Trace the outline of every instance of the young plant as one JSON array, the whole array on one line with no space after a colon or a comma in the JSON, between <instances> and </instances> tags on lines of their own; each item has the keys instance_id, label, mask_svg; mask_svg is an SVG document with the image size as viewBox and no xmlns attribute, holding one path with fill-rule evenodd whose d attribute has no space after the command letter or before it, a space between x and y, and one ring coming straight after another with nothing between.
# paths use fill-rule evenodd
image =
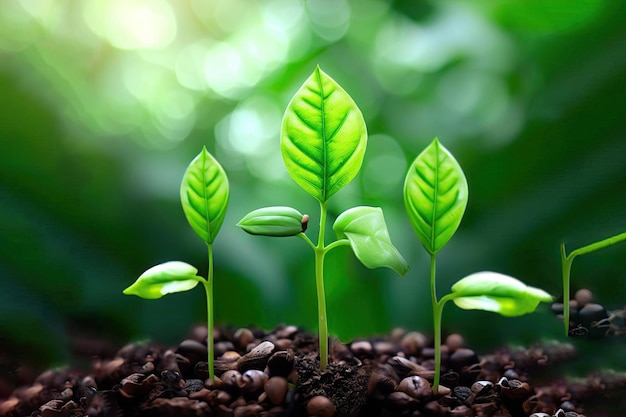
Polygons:
<instances>
[{"instance_id":1,"label":"young plant","mask_svg":"<svg viewBox=\"0 0 626 417\"><path fill-rule=\"evenodd\" d=\"M281 135L281 149L284 162L291 177L300 187L319 202L320 214L318 237L315 244L305 233L309 217L290 207L267 207L250 212L237 225L248 233L267 236L299 236L313 249L315 260L315 273L318 313L320 366L323 370L328 365L328 333L324 281L324 260L327 253L340 246L350 245L358 259L368 268L389 267L402 276L408 271L408 265L390 241L382 210L375 207L354 207L343 212L335 221L333 227L338 239L327 245L325 239L328 203L330 198L354 178L360 169L365 151L367 139L366 127L361 111L340 85L317 66L313 73L293 97L284 114Z\"/></svg>"},{"instance_id":2,"label":"young plant","mask_svg":"<svg viewBox=\"0 0 626 417\"><path fill-rule=\"evenodd\" d=\"M562 270L563 292L563 315L565 335L569 335L570 313L569 296L570 298L570 278L571 268L573 261L577 256L587 254L611 246L620 242L626 240L626 232L624 232L619 234L574 250L568 254L566 254L565 243L561 243L561 260Z\"/></svg>"},{"instance_id":3,"label":"young plant","mask_svg":"<svg viewBox=\"0 0 626 417\"><path fill-rule=\"evenodd\" d=\"M553 297L541 290L527 286L514 278L491 272L480 272L462 279L452 286L452 292L438 300L436 289L436 255L455 233L464 214L468 198L467 180L459 164L449 151L435 138L427 148L415 158L407 173L404 188L405 207L413 229L430 256L430 285L433 313L435 360L435 372L433 388L437 393L440 378L441 358L441 321L443 307L447 301L453 300L462 309L478 309L495 312L505 316L523 315L532 312L541 301L551 301Z\"/></svg>"},{"instance_id":4,"label":"young plant","mask_svg":"<svg viewBox=\"0 0 626 417\"><path fill-rule=\"evenodd\" d=\"M147 270L130 286L122 292L127 295L135 295L147 299L157 299L167 294L190 290L200 283L204 286L207 302L207 318L208 338L207 342L209 379L214 380L213 314L213 243L223 223L229 198L229 188L227 176L221 166L204 147L190 164L185 172L180 189L180 198L184 213L192 229L208 246L208 275L206 279L198 275L198 269L184 262L176 261L166 262L155 266Z\"/></svg>"}]
</instances>

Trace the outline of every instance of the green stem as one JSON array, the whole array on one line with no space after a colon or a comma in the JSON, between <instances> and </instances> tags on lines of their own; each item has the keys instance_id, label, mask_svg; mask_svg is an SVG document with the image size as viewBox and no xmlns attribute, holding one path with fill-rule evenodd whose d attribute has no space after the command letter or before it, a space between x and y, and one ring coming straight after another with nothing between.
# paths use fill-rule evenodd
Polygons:
<instances>
[{"instance_id":1,"label":"green stem","mask_svg":"<svg viewBox=\"0 0 626 417\"><path fill-rule=\"evenodd\" d=\"M441 368L441 321L443 304L440 305L437 299L436 288L436 282L435 278L436 272L436 255L432 252L430 260L430 279L431 297L433 309L433 322L434 328L435 372L433 386L433 392L436 394L438 390Z\"/></svg>"},{"instance_id":2,"label":"green stem","mask_svg":"<svg viewBox=\"0 0 626 417\"><path fill-rule=\"evenodd\" d=\"M561 248L562 277L563 295L563 318L564 324L565 336L569 336L570 310L569 300L570 288L570 275L571 267L573 260L574 256L566 256L565 243L561 243Z\"/></svg>"},{"instance_id":3,"label":"green stem","mask_svg":"<svg viewBox=\"0 0 626 417\"><path fill-rule=\"evenodd\" d=\"M434 304L433 313L434 317L435 349L435 372L432 390L437 395L440 381L441 365L441 328L443 308L446 302L456 297L454 294L449 294L442 297L439 301Z\"/></svg>"},{"instance_id":4,"label":"green stem","mask_svg":"<svg viewBox=\"0 0 626 417\"><path fill-rule=\"evenodd\" d=\"M562 277L563 281L563 316L566 337L569 333L569 324L570 310L569 306L570 288L570 278L571 268L573 261L576 256L587 254L611 246L620 242L626 240L626 232L623 232L600 241L584 246L573 251L568 255L566 254L565 245L563 242L561 245Z\"/></svg>"},{"instance_id":5,"label":"green stem","mask_svg":"<svg viewBox=\"0 0 626 417\"><path fill-rule=\"evenodd\" d=\"M213 326L213 259L212 244L208 244L208 276L207 280L203 282L206 294L207 304L207 330L208 332L207 337L208 365L209 378L213 383L214 379L214 349Z\"/></svg>"},{"instance_id":6,"label":"green stem","mask_svg":"<svg viewBox=\"0 0 626 417\"><path fill-rule=\"evenodd\" d=\"M327 213L327 202L320 203L320 221L319 236L317 245L314 249L315 257L315 270L318 307L319 348L320 352L320 368L325 369L328 364L328 327L326 317L326 306L324 282L323 270L324 266L324 258L327 250L324 245L325 228Z\"/></svg>"},{"instance_id":7,"label":"green stem","mask_svg":"<svg viewBox=\"0 0 626 417\"><path fill-rule=\"evenodd\" d=\"M350 241L347 239L342 239L331 243L325 247L325 252L327 253L331 250L337 247L342 246L350 245Z\"/></svg>"}]
</instances>

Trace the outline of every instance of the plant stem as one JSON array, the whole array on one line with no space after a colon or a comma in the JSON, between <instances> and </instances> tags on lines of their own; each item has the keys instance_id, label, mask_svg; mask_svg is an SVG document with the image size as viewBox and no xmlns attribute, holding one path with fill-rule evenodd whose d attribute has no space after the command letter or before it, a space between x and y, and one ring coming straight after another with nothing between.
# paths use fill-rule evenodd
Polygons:
<instances>
[{"instance_id":1,"label":"plant stem","mask_svg":"<svg viewBox=\"0 0 626 417\"><path fill-rule=\"evenodd\" d=\"M443 304L440 305L437 299L435 275L436 275L436 255L432 252L430 259L430 277L431 297L433 309L433 322L434 328L435 372L433 386L433 392L437 393L439 384L441 367L441 323Z\"/></svg>"},{"instance_id":2,"label":"plant stem","mask_svg":"<svg viewBox=\"0 0 626 417\"><path fill-rule=\"evenodd\" d=\"M207 280L203 282L206 294L207 302L207 329L208 333L207 336L208 364L209 379L213 382L214 380L214 349L213 326L213 259L212 244L208 244L208 275Z\"/></svg>"},{"instance_id":3,"label":"plant stem","mask_svg":"<svg viewBox=\"0 0 626 417\"><path fill-rule=\"evenodd\" d=\"M570 310L569 306L570 288L570 274L573 261L576 256L587 254L613 245L622 241L626 240L626 232L623 232L600 241L584 246L573 251L568 255L566 254L565 245L563 242L561 246L562 276L563 282L563 317L566 337L569 333L569 324Z\"/></svg>"},{"instance_id":4,"label":"plant stem","mask_svg":"<svg viewBox=\"0 0 626 417\"><path fill-rule=\"evenodd\" d=\"M570 308L569 304L570 284L570 274L572 262L574 257L566 255L565 244L562 242L561 247L562 278L563 294L563 318L564 324L565 336L569 336Z\"/></svg>"},{"instance_id":5,"label":"plant stem","mask_svg":"<svg viewBox=\"0 0 626 417\"><path fill-rule=\"evenodd\" d=\"M326 317L326 306L324 282L324 277L323 273L326 250L324 243L325 228L327 213L327 202L320 203L320 222L318 242L314 249L315 257L315 268L316 286L318 306L318 317L320 361L320 368L325 369L328 364L328 327Z\"/></svg>"}]
</instances>

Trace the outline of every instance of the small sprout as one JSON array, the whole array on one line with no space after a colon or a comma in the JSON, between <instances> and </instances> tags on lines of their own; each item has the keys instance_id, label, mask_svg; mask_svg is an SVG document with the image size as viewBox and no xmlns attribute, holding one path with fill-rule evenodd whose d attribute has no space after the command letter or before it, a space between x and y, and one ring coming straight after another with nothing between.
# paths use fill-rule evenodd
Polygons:
<instances>
[{"instance_id":1,"label":"small sprout","mask_svg":"<svg viewBox=\"0 0 626 417\"><path fill-rule=\"evenodd\" d=\"M253 211L244 217L238 224L245 232L269 236L300 236L313 249L315 258L315 274L317 295L320 356L320 368L325 368L328 363L328 331L323 271L325 255L332 249L344 245L350 245L358 259L368 268L388 267L403 275L408 269L406 262L391 243L380 207L359 207L347 210L337 218L333 227L339 239L326 246L325 235L328 200L356 176L361 167L367 143L367 131L362 113L347 92L333 79L317 67L294 96L285 111L281 133L281 151L286 168L292 179L305 191L320 203L320 225L317 243L313 243L306 234L309 217L289 207L269 207Z\"/></svg>"},{"instance_id":2,"label":"small sprout","mask_svg":"<svg viewBox=\"0 0 626 417\"><path fill-rule=\"evenodd\" d=\"M570 290L570 279L571 267L574 259L578 256L594 252L601 249L606 248L623 241L626 240L626 232L621 233L605 239L574 250L567 255L564 242L561 246L562 283L563 289L563 315L565 335L570 335L570 308L569 304ZM578 336L575 332L572 336Z\"/></svg>"},{"instance_id":3,"label":"small sprout","mask_svg":"<svg viewBox=\"0 0 626 417\"><path fill-rule=\"evenodd\" d=\"M492 272L482 272L470 275L453 285L451 293L439 299L436 292L436 255L447 243L458 229L467 205L468 197L468 184L461 167L451 153L435 138L427 148L415 158L407 173L404 188L404 198L406 210L414 231L431 258L430 267L430 284L433 313L435 354L435 371L433 391L438 393L441 370L441 322L443 306L448 301L452 300L462 309L477 309L495 312L505 316L517 316L533 312L539 303L551 301L552 297L542 290L527 286L515 278Z\"/></svg>"},{"instance_id":4,"label":"small sprout","mask_svg":"<svg viewBox=\"0 0 626 417\"><path fill-rule=\"evenodd\" d=\"M156 299L170 293L180 292L190 290L200 283L204 286L207 300L207 315L208 337L207 341L209 378L214 381L213 311L213 257L212 246L224 220L229 197L229 186L226 174L221 166L204 147L190 164L185 173L181 184L180 193L181 204L185 215L192 229L208 245L208 275L206 279L197 275L198 270L191 265L178 261L170 261L153 267L144 272L134 283L122 292L127 295L135 295L148 299Z\"/></svg>"}]
</instances>

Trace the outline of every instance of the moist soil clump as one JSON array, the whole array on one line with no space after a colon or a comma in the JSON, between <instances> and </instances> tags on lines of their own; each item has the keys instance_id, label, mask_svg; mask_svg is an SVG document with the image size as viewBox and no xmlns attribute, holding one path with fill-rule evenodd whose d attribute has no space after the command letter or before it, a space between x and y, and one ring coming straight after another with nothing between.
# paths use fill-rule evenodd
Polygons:
<instances>
[{"instance_id":1,"label":"moist soil clump","mask_svg":"<svg viewBox=\"0 0 626 417\"><path fill-rule=\"evenodd\" d=\"M0 399L0 415L8 417L23 416L43 417L206 416L233 417L261 416L276 417L307 416L373 416L548 417L610 416L608 410L619 410L610 405L626 393L626 373L600 373L573 380L553 377L550 371L555 365L573 360L576 354L572 344L544 343L528 348L503 348L481 356L465 345L462 336L450 334L442 348L442 374L439 392L433 392L434 354L431 344L421 333L396 330L386 337L357 340L349 344L332 343L329 368L320 371L317 337L292 326L280 326L269 333L248 328L215 330L215 381L208 379L206 329L197 327L177 347L166 347L147 342L126 345L111 357L95 359L89 370L65 368L44 371L29 385L17 388L5 399Z\"/></svg>"}]
</instances>

